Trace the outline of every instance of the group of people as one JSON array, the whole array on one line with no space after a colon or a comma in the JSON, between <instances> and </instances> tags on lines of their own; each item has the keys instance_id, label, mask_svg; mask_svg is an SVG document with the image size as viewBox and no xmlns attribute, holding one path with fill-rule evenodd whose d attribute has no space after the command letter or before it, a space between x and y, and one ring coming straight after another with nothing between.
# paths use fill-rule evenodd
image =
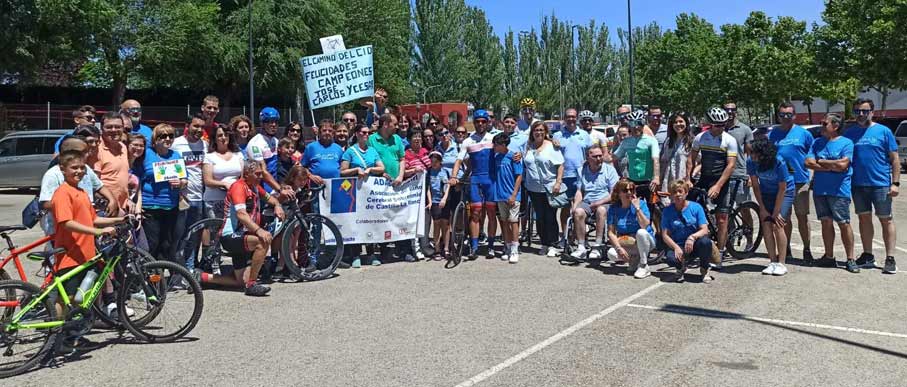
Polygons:
<instances>
[{"instance_id":1,"label":"group of people","mask_svg":"<svg viewBox=\"0 0 907 387\"><path fill-rule=\"evenodd\" d=\"M346 266L378 265L393 254L403 261L447 258L453 209L461 202L468 203L468 256L474 260L483 244L488 257L518 263L520 242L531 206L543 255L560 256L567 243L564 230L572 216L577 245L570 255L601 260L603 245L610 245L606 257L615 262L626 262L636 279L650 275L646 257L657 248L665 251L668 262L682 275L690 261L699 257L702 279L710 281L709 270L725 253L729 214L735 203L756 199L760 218L743 220L762 223L770 263L764 274L786 275L785 259L790 256L791 212L797 215L804 262L834 267L835 223L839 227L844 250L846 270L874 267L872 210L881 223L885 248L884 273L895 273L895 231L890 204L898 193L900 168L892 130L873 121L873 101L859 99L853 106L854 123L847 125L839 115L831 114L824 119L821 139L794 123L794 105L782 102L777 113L780 124L765 133L756 133L737 119L737 106L731 102L705 112L706 126L697 134L687 112L673 112L664 124L660 107L634 111L625 105L617 109L619 125L612 138L593 128L594 113L567 108L561 129L552 134L547 124L535 118L535 100L522 99L519 114L496 119L492 111L477 109L473 115L474 132L432 116L420 121L386 108L387 93L379 88L373 98L361 102L367 111L363 119L352 112L343 112L340 122L324 119L313 129L292 121L281 130L279 111L268 106L259 113L259 130L250 118L240 115L218 124L219 102L215 96L205 97L198 112L187 119L183 129L160 123L151 128L143 124L140 102L127 99L118 110L103 114L98 130L95 110L88 105L73 112L76 129L58 142L59 164L44 174L39 201L50 211L42 224L48 235L101 234L110 222L80 218L85 227L70 227L71 214L60 212L53 198L70 179L105 216L142 215L140 244L161 260L188 257L182 264L194 270L194 255L176 251L188 225L205 218L225 218L220 243L233 262L232 274L195 272L200 282L243 287L248 295L262 296L271 289L258 278L277 239L266 227L274 217L285 217L280 205L306 188L340 176L386 178L395 186L418 174L425 174L430 236L388 245L345 246ZM825 253L814 261L810 244L810 189L822 232ZM154 168L162 162L180 159L185 163L186 177L162 180ZM858 216L863 252L856 258L850 218L851 201ZM711 236L701 196L714 203L717 233ZM66 171L77 158L87 166L81 174ZM656 199L665 201L660 220L652 217ZM500 224L503 247L494 246ZM72 262L91 258L87 250ZM587 241L588 226L593 229L594 241ZM318 211L317 200L308 211Z\"/></svg>"}]
</instances>

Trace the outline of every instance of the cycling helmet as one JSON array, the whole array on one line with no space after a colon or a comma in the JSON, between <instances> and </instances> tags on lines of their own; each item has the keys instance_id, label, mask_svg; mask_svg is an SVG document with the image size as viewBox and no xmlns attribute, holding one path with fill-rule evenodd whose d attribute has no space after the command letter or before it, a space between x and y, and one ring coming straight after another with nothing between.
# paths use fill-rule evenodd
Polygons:
<instances>
[{"instance_id":1,"label":"cycling helmet","mask_svg":"<svg viewBox=\"0 0 907 387\"><path fill-rule=\"evenodd\" d=\"M479 110L475 110L473 118L474 120L476 119L483 118L490 121L490 116L488 112L486 110L482 109L477 109Z\"/></svg>"},{"instance_id":2,"label":"cycling helmet","mask_svg":"<svg viewBox=\"0 0 907 387\"><path fill-rule=\"evenodd\" d=\"M279 121L280 117L278 110L272 107L265 107L260 111L259 117L261 122L268 121Z\"/></svg>"},{"instance_id":3,"label":"cycling helmet","mask_svg":"<svg viewBox=\"0 0 907 387\"><path fill-rule=\"evenodd\" d=\"M578 115L579 120L588 119L594 119L594 113L588 110L582 110Z\"/></svg>"},{"instance_id":4,"label":"cycling helmet","mask_svg":"<svg viewBox=\"0 0 907 387\"><path fill-rule=\"evenodd\" d=\"M729 118L728 114L723 108L719 107L713 107L709 109L707 114L708 120L713 124L717 124L726 122Z\"/></svg>"},{"instance_id":5,"label":"cycling helmet","mask_svg":"<svg viewBox=\"0 0 907 387\"><path fill-rule=\"evenodd\" d=\"M627 124L631 127L640 127L646 125L646 113L641 110L637 110L631 112L626 115Z\"/></svg>"},{"instance_id":6,"label":"cycling helmet","mask_svg":"<svg viewBox=\"0 0 907 387\"><path fill-rule=\"evenodd\" d=\"M534 99L530 98L523 98L520 102L520 108L530 108L534 110L536 107L536 103Z\"/></svg>"}]
</instances>

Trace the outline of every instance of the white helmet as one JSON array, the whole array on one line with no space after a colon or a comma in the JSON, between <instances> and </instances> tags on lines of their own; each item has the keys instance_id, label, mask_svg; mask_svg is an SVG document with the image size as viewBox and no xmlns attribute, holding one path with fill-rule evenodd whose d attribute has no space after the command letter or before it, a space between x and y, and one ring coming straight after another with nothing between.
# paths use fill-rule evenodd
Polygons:
<instances>
[{"instance_id":1,"label":"white helmet","mask_svg":"<svg viewBox=\"0 0 907 387\"><path fill-rule=\"evenodd\" d=\"M588 119L594 119L594 113L588 110L582 110L578 115L579 120Z\"/></svg>"},{"instance_id":2,"label":"white helmet","mask_svg":"<svg viewBox=\"0 0 907 387\"><path fill-rule=\"evenodd\" d=\"M713 124L717 124L726 122L729 118L729 116L723 108L719 107L713 107L709 109L707 114L709 121Z\"/></svg>"},{"instance_id":3,"label":"white helmet","mask_svg":"<svg viewBox=\"0 0 907 387\"><path fill-rule=\"evenodd\" d=\"M637 110L627 114L626 118L627 122L630 127L640 127L646 125L646 114L641 110Z\"/></svg>"}]
</instances>

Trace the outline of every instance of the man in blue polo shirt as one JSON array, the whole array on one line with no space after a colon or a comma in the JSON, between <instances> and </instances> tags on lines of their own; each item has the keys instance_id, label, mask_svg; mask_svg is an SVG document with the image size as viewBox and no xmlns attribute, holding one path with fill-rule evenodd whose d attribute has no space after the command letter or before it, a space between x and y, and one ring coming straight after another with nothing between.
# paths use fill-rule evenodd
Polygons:
<instances>
[{"instance_id":1,"label":"man in blue polo shirt","mask_svg":"<svg viewBox=\"0 0 907 387\"><path fill-rule=\"evenodd\" d=\"M869 99L858 99L853 106L853 112L858 124L846 130L844 136L850 139L854 144L852 195L855 211L858 216L861 241L863 246L863 252L857 260L857 264L867 267L875 267L875 260L872 251L874 228L872 221L873 207L882 229L882 235L886 252L886 258L883 273L894 274L897 270L894 255L896 236L896 228L892 218L892 199L898 196L900 183L900 165L896 140L891 130L886 126L873 122L874 102Z\"/></svg>"},{"instance_id":2,"label":"man in blue polo shirt","mask_svg":"<svg viewBox=\"0 0 907 387\"><path fill-rule=\"evenodd\" d=\"M340 163L344 152L342 148L334 142L334 131L332 123L328 120L321 123L318 135L318 140L307 145L305 149L301 163L302 165L310 170L312 181L319 185L324 184L323 179L328 179L340 177Z\"/></svg>"},{"instance_id":3,"label":"man in blue polo shirt","mask_svg":"<svg viewBox=\"0 0 907 387\"><path fill-rule=\"evenodd\" d=\"M591 139L588 132L579 129L577 123L578 113L576 109L570 108L565 111L564 118L564 126L562 130L554 133L553 138L554 143L558 146L565 159L563 177L563 183L567 188L566 193L568 198L572 198L576 195L578 174L585 161L585 155L587 150L591 145ZM570 214L570 208L563 208L560 213L561 229L565 229L567 220Z\"/></svg>"},{"instance_id":4,"label":"man in blue polo shirt","mask_svg":"<svg viewBox=\"0 0 907 387\"><path fill-rule=\"evenodd\" d=\"M809 189L810 173L805 164L806 156L812 147L813 137L808 131L794 123L795 108L791 102L784 102L779 105L778 116L780 124L771 131L768 136L769 140L775 144L778 149L778 156L787 161L788 167L793 169L795 188L794 211L797 218L798 228L803 245L803 259L805 264L812 264L813 258L810 249L809 202ZM792 224L788 221L784 227L789 241L792 233ZM788 256L792 256L790 249L788 249Z\"/></svg>"}]
</instances>

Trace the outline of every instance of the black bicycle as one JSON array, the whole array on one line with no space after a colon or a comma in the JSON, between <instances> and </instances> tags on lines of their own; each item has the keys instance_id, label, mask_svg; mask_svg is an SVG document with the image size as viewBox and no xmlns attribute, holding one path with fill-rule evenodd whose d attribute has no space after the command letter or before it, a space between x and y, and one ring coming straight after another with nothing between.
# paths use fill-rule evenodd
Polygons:
<instances>
[{"instance_id":1,"label":"black bicycle","mask_svg":"<svg viewBox=\"0 0 907 387\"><path fill-rule=\"evenodd\" d=\"M469 199L468 195L470 184L467 176L457 185L461 190L460 201L456 206L451 216L450 225L450 236L448 244L448 257L445 267L449 269L457 266L462 262L462 258L466 250L468 242L467 235L469 232Z\"/></svg>"},{"instance_id":2,"label":"black bicycle","mask_svg":"<svg viewBox=\"0 0 907 387\"><path fill-rule=\"evenodd\" d=\"M301 209L319 198L317 194L323 190L324 186L300 189L295 198L282 203L286 216L283 222L276 218L268 227L276 237L282 234L279 253L284 259L285 266L295 278L307 281L315 281L329 278L336 270L343 256L343 238L337 226L329 219L319 214L307 213ZM178 253L179 262L185 262L191 256L194 260L196 269L220 275L221 258L223 253L220 242L224 219L210 218L201 220L190 226L186 234L179 244Z\"/></svg>"},{"instance_id":3,"label":"black bicycle","mask_svg":"<svg viewBox=\"0 0 907 387\"><path fill-rule=\"evenodd\" d=\"M753 201L747 201L734 204L728 217L727 251L736 259L750 258L755 252L761 242L762 232L759 215L759 208L757 203ZM703 206L706 211L710 236L714 241L718 242L717 213L717 208L710 203L707 190L697 187L691 187L688 197Z\"/></svg>"}]
</instances>

